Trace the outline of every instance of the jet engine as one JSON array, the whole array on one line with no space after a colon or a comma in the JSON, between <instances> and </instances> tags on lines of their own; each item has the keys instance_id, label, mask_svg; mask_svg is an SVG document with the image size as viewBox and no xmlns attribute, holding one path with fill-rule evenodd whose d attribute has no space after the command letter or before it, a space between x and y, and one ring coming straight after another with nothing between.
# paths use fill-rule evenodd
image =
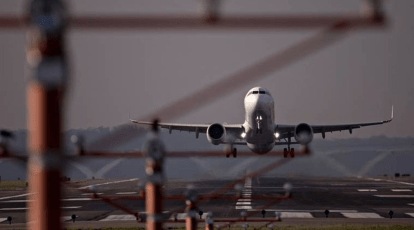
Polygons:
<instances>
[{"instance_id":1,"label":"jet engine","mask_svg":"<svg viewBox=\"0 0 414 230\"><path fill-rule=\"evenodd\" d=\"M313 131L311 126L305 123L300 123L295 127L294 136L297 142L298 142L303 145L306 145L310 143L313 139Z\"/></svg>"},{"instance_id":2,"label":"jet engine","mask_svg":"<svg viewBox=\"0 0 414 230\"><path fill-rule=\"evenodd\" d=\"M215 145L217 145L221 143L225 140L226 135L226 131L224 126L218 123L213 123L215 124L210 125L207 130L207 138L209 142Z\"/></svg>"}]
</instances>

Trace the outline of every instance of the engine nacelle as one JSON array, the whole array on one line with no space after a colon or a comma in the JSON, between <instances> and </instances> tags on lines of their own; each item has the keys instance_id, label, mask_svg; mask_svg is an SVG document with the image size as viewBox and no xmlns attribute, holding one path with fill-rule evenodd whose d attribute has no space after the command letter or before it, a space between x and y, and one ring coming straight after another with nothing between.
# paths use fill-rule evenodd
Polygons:
<instances>
[{"instance_id":1,"label":"engine nacelle","mask_svg":"<svg viewBox=\"0 0 414 230\"><path fill-rule=\"evenodd\" d=\"M226 131L224 126L218 123L214 123L208 127L206 135L209 142L215 145L222 144L225 139L226 135Z\"/></svg>"},{"instance_id":2,"label":"engine nacelle","mask_svg":"<svg viewBox=\"0 0 414 230\"><path fill-rule=\"evenodd\" d=\"M294 136L297 142L303 145L306 145L310 143L313 139L313 131L311 126L305 123L300 123L295 127Z\"/></svg>"}]
</instances>

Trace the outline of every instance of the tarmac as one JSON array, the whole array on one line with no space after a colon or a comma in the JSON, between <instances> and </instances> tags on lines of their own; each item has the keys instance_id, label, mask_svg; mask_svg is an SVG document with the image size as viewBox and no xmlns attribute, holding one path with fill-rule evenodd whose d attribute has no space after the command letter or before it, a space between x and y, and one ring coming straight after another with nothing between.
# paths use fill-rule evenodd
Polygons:
<instances>
[{"instance_id":1,"label":"tarmac","mask_svg":"<svg viewBox=\"0 0 414 230\"><path fill-rule=\"evenodd\" d=\"M222 180L190 181L173 180L166 182L163 187L164 199L163 205L165 221L164 225L169 227L184 226L184 221L186 217L185 204L185 194L190 186L198 195L199 199L197 204L199 225L203 225L207 216L211 216L216 227L228 225L242 227L247 225L265 227L295 225L315 226L332 225L387 225L398 224L414 226L414 178L409 177L401 178L346 178L280 177L245 178L237 184L232 180ZM65 185L61 206L63 211L62 220L65 227L77 228L130 227L138 226L145 227L145 201L140 193L143 181L137 178L121 180L93 180L69 182ZM0 191L0 229L24 229L27 224L27 212L28 194L26 190L20 191ZM113 202L130 210L137 215L128 214L102 200L109 197ZM7 219L9 216L13 218L10 225ZM76 217L73 223L72 215ZM287 197L287 188L289 192Z\"/></svg>"}]
</instances>

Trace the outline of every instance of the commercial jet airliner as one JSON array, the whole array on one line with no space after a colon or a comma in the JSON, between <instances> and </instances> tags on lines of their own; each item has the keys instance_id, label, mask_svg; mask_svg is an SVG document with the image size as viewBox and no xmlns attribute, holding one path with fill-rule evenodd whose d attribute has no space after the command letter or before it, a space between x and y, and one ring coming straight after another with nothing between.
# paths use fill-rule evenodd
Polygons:
<instances>
[{"instance_id":1,"label":"commercial jet airliner","mask_svg":"<svg viewBox=\"0 0 414 230\"><path fill-rule=\"evenodd\" d=\"M393 118L393 108L391 112L391 119L377 122L331 125L310 125L306 123L300 123L296 125L288 125L275 123L274 108L274 101L269 91L261 87L254 87L248 91L244 99L245 115L245 120L243 124L224 124L226 123L201 124L159 123L159 127L168 129L170 133L175 130L194 132L197 139L200 133L205 133L209 142L215 145L225 144L229 147L226 156L237 157L237 149L232 146L237 145L246 145L252 151L258 154L263 154L267 153L273 149L275 145L287 145L284 149L284 157L290 156L294 158L294 148L290 148L292 144L300 144L306 146L312 141L314 133L320 133L324 139L327 132L347 130L352 134L352 130L366 126L378 125L391 122ZM139 124L151 125L151 122L131 120L133 122ZM296 141L291 141L293 137Z\"/></svg>"}]
</instances>

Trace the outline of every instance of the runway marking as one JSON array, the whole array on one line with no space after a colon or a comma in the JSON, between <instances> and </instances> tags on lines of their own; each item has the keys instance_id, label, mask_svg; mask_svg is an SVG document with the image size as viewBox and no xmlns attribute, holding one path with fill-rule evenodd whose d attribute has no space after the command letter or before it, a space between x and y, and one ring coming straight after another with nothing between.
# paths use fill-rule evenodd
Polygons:
<instances>
[{"instance_id":1,"label":"runway marking","mask_svg":"<svg viewBox=\"0 0 414 230\"><path fill-rule=\"evenodd\" d=\"M4 200L14 198L27 196L33 194L31 193L25 193L27 194L22 194L13 196L1 197L0 200Z\"/></svg>"},{"instance_id":2,"label":"runway marking","mask_svg":"<svg viewBox=\"0 0 414 230\"><path fill-rule=\"evenodd\" d=\"M396 192L412 192L412 190L410 189L391 189L391 191Z\"/></svg>"},{"instance_id":3,"label":"runway marking","mask_svg":"<svg viewBox=\"0 0 414 230\"><path fill-rule=\"evenodd\" d=\"M357 189L357 191L362 192L377 192L377 189Z\"/></svg>"},{"instance_id":4,"label":"runway marking","mask_svg":"<svg viewBox=\"0 0 414 230\"><path fill-rule=\"evenodd\" d=\"M252 179L250 178L246 178L244 188L241 193L242 194L240 199L237 200L235 208L236 210L240 210L242 209L246 210L252 209L251 201L252 191Z\"/></svg>"},{"instance_id":5,"label":"runway marking","mask_svg":"<svg viewBox=\"0 0 414 230\"><path fill-rule=\"evenodd\" d=\"M120 192L116 193L116 195L131 195L139 193L137 192Z\"/></svg>"},{"instance_id":6,"label":"runway marking","mask_svg":"<svg viewBox=\"0 0 414 230\"><path fill-rule=\"evenodd\" d=\"M0 208L0 211L15 211L26 210L29 208L25 207L23 208Z\"/></svg>"},{"instance_id":7,"label":"runway marking","mask_svg":"<svg viewBox=\"0 0 414 230\"><path fill-rule=\"evenodd\" d=\"M135 222L136 218L134 215L133 215L110 215L105 218L98 221L127 221L134 220Z\"/></svg>"},{"instance_id":8,"label":"runway marking","mask_svg":"<svg viewBox=\"0 0 414 230\"><path fill-rule=\"evenodd\" d=\"M383 181L395 183L401 184L414 186L414 183L405 182L401 181L397 181L385 179L370 178L366 178L366 179L375 181L379 182L377 181Z\"/></svg>"},{"instance_id":9,"label":"runway marking","mask_svg":"<svg viewBox=\"0 0 414 230\"><path fill-rule=\"evenodd\" d=\"M308 213L315 212L323 212L326 211L321 209L315 210L300 210L282 209L265 209L266 212L310 212ZM339 210L329 210L331 214L332 213L343 213L341 212L348 213L356 213L359 211L355 210L341 210L337 209ZM255 212L263 210L261 209L252 209L247 211L249 211Z\"/></svg>"},{"instance_id":10,"label":"runway marking","mask_svg":"<svg viewBox=\"0 0 414 230\"><path fill-rule=\"evenodd\" d=\"M24 207L20 208L1 208L0 211L13 211L28 210L28 207ZM64 207L60 207L63 209L78 209L82 207L83 206L68 206Z\"/></svg>"},{"instance_id":11,"label":"runway marking","mask_svg":"<svg viewBox=\"0 0 414 230\"><path fill-rule=\"evenodd\" d=\"M414 195L372 195L374 196L382 198L414 198Z\"/></svg>"},{"instance_id":12,"label":"runway marking","mask_svg":"<svg viewBox=\"0 0 414 230\"><path fill-rule=\"evenodd\" d=\"M235 209L238 210L248 210L252 209L252 206L250 205L246 206L248 205L244 206L236 206Z\"/></svg>"},{"instance_id":13,"label":"runway marking","mask_svg":"<svg viewBox=\"0 0 414 230\"><path fill-rule=\"evenodd\" d=\"M380 214L374 213L367 213L361 212L351 213L345 212L341 212L342 215L348 218L384 218L379 215Z\"/></svg>"},{"instance_id":14,"label":"runway marking","mask_svg":"<svg viewBox=\"0 0 414 230\"><path fill-rule=\"evenodd\" d=\"M61 199L61 201L85 201L96 200L98 199L92 198L67 198L65 199Z\"/></svg>"},{"instance_id":15,"label":"runway marking","mask_svg":"<svg viewBox=\"0 0 414 230\"><path fill-rule=\"evenodd\" d=\"M115 181L107 182L103 183L95 184L90 185L81 187L77 189L87 189L93 187L105 185L114 184L128 182L139 180L138 178L132 178L134 179L130 179Z\"/></svg>"},{"instance_id":16,"label":"runway marking","mask_svg":"<svg viewBox=\"0 0 414 230\"><path fill-rule=\"evenodd\" d=\"M314 218L311 213L307 212L281 212L281 216L282 220L284 218Z\"/></svg>"},{"instance_id":17,"label":"runway marking","mask_svg":"<svg viewBox=\"0 0 414 230\"><path fill-rule=\"evenodd\" d=\"M69 198L65 199L61 199L61 201L85 201L92 200L96 200L98 199L90 198ZM22 203L31 202L34 200L8 200L4 201L0 201L0 203Z\"/></svg>"},{"instance_id":18,"label":"runway marking","mask_svg":"<svg viewBox=\"0 0 414 230\"><path fill-rule=\"evenodd\" d=\"M92 196L96 194L97 195L101 195L104 193L84 193L80 195L85 196Z\"/></svg>"},{"instance_id":19,"label":"runway marking","mask_svg":"<svg viewBox=\"0 0 414 230\"><path fill-rule=\"evenodd\" d=\"M414 217L414 213L404 213L412 217Z\"/></svg>"},{"instance_id":20,"label":"runway marking","mask_svg":"<svg viewBox=\"0 0 414 230\"><path fill-rule=\"evenodd\" d=\"M384 181L390 182L397 183L401 184L414 186L414 183L404 182L400 181L386 180Z\"/></svg>"},{"instance_id":21,"label":"runway marking","mask_svg":"<svg viewBox=\"0 0 414 230\"><path fill-rule=\"evenodd\" d=\"M185 220L187 217L187 213L177 213L176 219L179 220ZM201 217L201 219L206 219L206 218L208 214L209 213L203 213ZM173 220L174 220L174 216L172 216L168 219ZM198 220L199 216L197 213L197 218Z\"/></svg>"},{"instance_id":22,"label":"runway marking","mask_svg":"<svg viewBox=\"0 0 414 230\"><path fill-rule=\"evenodd\" d=\"M0 203L21 203L32 202L32 200L8 200L4 201L0 201Z\"/></svg>"},{"instance_id":23,"label":"runway marking","mask_svg":"<svg viewBox=\"0 0 414 230\"><path fill-rule=\"evenodd\" d=\"M251 205L251 201L246 202L242 202L238 201L236 204L236 206L245 205Z\"/></svg>"},{"instance_id":24,"label":"runway marking","mask_svg":"<svg viewBox=\"0 0 414 230\"><path fill-rule=\"evenodd\" d=\"M72 217L70 216L62 216L61 219L61 221L65 222L66 221L71 221L72 219Z\"/></svg>"},{"instance_id":25,"label":"runway marking","mask_svg":"<svg viewBox=\"0 0 414 230\"><path fill-rule=\"evenodd\" d=\"M83 207L81 206L65 206L67 207L62 207L62 209L78 209Z\"/></svg>"}]
</instances>

